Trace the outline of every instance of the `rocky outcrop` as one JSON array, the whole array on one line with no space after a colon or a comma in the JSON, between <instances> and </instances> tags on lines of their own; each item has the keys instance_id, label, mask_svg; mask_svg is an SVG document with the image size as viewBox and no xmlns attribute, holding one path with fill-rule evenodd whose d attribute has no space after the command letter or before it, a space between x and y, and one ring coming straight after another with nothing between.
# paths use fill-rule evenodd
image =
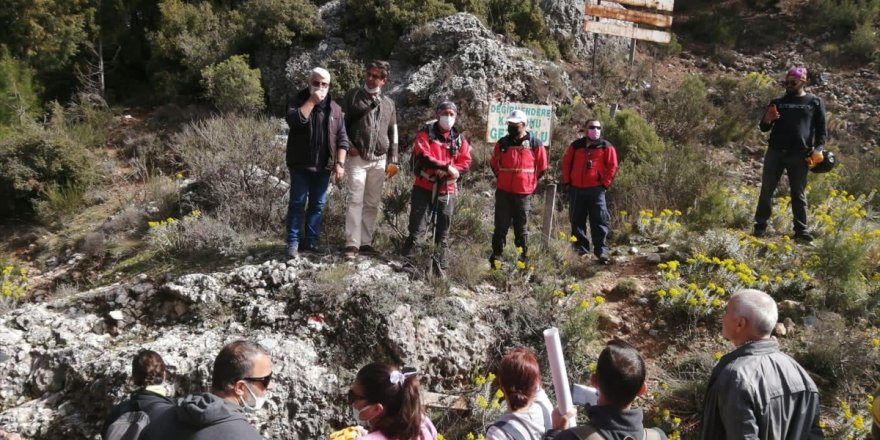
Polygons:
<instances>
[{"instance_id":1,"label":"rocky outcrop","mask_svg":"<svg viewBox=\"0 0 880 440\"><path fill-rule=\"evenodd\" d=\"M28 304L0 317L0 426L32 439L95 438L107 409L127 394L131 358L142 347L161 353L171 372L169 383L178 396L208 389L213 358L224 344L237 339L257 340L270 350L276 382L266 409L252 420L266 438L309 439L323 437L330 429L350 422L343 394L358 367L372 360L390 360L417 368L427 388L439 391L467 382L472 371L485 363L497 341L492 335L485 297L480 305L469 292L437 296L429 286L372 259L339 266L332 261L297 259L286 262L271 261L222 273L184 275L164 283L115 284L42 304Z\"/></svg>"}]
</instances>

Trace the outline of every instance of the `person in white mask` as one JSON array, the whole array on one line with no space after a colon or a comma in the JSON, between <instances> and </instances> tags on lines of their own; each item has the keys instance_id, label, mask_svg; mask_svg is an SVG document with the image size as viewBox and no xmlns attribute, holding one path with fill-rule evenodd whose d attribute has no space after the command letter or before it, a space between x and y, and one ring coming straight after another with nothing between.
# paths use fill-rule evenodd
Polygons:
<instances>
[{"instance_id":1,"label":"person in white mask","mask_svg":"<svg viewBox=\"0 0 880 440\"><path fill-rule=\"evenodd\" d=\"M324 253L319 246L321 221L331 179L341 182L345 174L345 165L349 141L343 119L342 108L329 96L330 72L318 66L311 71L307 87L299 91L288 103L286 118L289 128L287 144L286 161L290 175L290 193L287 220L287 241L286 255L291 258L296 257L299 252Z\"/></svg>"},{"instance_id":2,"label":"person in white mask","mask_svg":"<svg viewBox=\"0 0 880 440\"><path fill-rule=\"evenodd\" d=\"M571 234L577 239L572 244L575 251L583 256L590 252L592 238L592 251L600 263L607 265L610 261L609 249L607 238L609 232L610 216L606 202L606 192L610 187L618 169L618 161L615 147L602 137L602 123L594 118L586 121L584 136L570 144L563 155L562 166L563 183L569 194ZM588 219L590 227L590 238L588 238L586 228Z\"/></svg>"},{"instance_id":3,"label":"person in white mask","mask_svg":"<svg viewBox=\"0 0 880 440\"><path fill-rule=\"evenodd\" d=\"M421 401L417 372L406 372L393 365L378 362L366 365L359 370L348 392L348 400L350 405L352 421L365 428L370 433L357 438L361 440L437 440L437 430L426 414Z\"/></svg>"},{"instance_id":4,"label":"person in white mask","mask_svg":"<svg viewBox=\"0 0 880 440\"><path fill-rule=\"evenodd\" d=\"M375 60L367 65L363 85L348 91L341 102L345 117L345 124L351 146L348 151L345 170L347 193L347 204L345 222L345 243L344 256L348 259L355 259L358 253L370 255L377 252L372 243L385 180L394 176L399 169L398 150L398 133L395 104L392 99L381 93L390 73L390 65L387 61Z\"/></svg>"},{"instance_id":5,"label":"person in white mask","mask_svg":"<svg viewBox=\"0 0 880 440\"><path fill-rule=\"evenodd\" d=\"M430 225L436 251L433 256L432 269L435 275L443 277L448 265L447 249L448 245L447 239L452 217L456 185L461 173L467 171L471 163L470 147L468 141L455 127L458 108L452 101L442 101L437 106L435 112L437 119L426 124L417 133L412 152L412 159L415 178L411 194L408 235L400 251L402 257L411 256L417 237Z\"/></svg>"},{"instance_id":6,"label":"person in white mask","mask_svg":"<svg viewBox=\"0 0 880 440\"><path fill-rule=\"evenodd\" d=\"M228 344L221 349L213 364L211 392L186 396L173 411L167 411L151 422L139 439L146 440L261 440L262 436L248 422L244 414L260 411L268 399L273 380L272 363L267 350L259 344L254 342L240 340Z\"/></svg>"}]
</instances>

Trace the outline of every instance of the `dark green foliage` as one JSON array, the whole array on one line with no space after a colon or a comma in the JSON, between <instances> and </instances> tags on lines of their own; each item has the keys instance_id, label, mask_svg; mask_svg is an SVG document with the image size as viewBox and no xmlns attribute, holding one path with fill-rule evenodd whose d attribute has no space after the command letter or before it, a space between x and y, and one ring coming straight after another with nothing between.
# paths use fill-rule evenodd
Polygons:
<instances>
[{"instance_id":1,"label":"dark green foliage","mask_svg":"<svg viewBox=\"0 0 880 440\"><path fill-rule=\"evenodd\" d=\"M332 53L325 66L332 75L332 80L330 86L330 95L335 99L340 100L348 90L360 86L363 81L364 70L365 63L352 57L346 50L337 50ZM391 76L395 73L391 71Z\"/></svg>"},{"instance_id":2,"label":"dark green foliage","mask_svg":"<svg viewBox=\"0 0 880 440\"><path fill-rule=\"evenodd\" d=\"M710 45L715 49L735 47L742 33L743 27L742 19L738 16L738 9L733 6L716 6L712 4L710 8L705 8L691 16L685 21L674 22L673 29L687 33L697 41Z\"/></svg>"},{"instance_id":3,"label":"dark green foliage","mask_svg":"<svg viewBox=\"0 0 880 440\"><path fill-rule=\"evenodd\" d=\"M771 100L782 93L781 89L773 78L767 74L752 72L742 77L722 76L714 83L715 93L711 98L717 109L717 118L714 125L710 131L710 138L713 143L720 145L749 139L754 142L760 142L759 133L755 128L767 106Z\"/></svg>"},{"instance_id":4,"label":"dark green foliage","mask_svg":"<svg viewBox=\"0 0 880 440\"><path fill-rule=\"evenodd\" d=\"M288 47L294 42L320 36L322 32L322 23L316 18L318 13L317 7L307 0L251 0L246 2L239 8L244 18L244 36L254 45L267 43L275 47L282 48Z\"/></svg>"},{"instance_id":5,"label":"dark green foliage","mask_svg":"<svg viewBox=\"0 0 880 440\"><path fill-rule=\"evenodd\" d=\"M560 56L559 48L544 24L544 16L538 0L488 0L488 22L493 31L506 35L524 46L532 49L550 59L557 60Z\"/></svg>"},{"instance_id":6,"label":"dark green foliage","mask_svg":"<svg viewBox=\"0 0 880 440\"><path fill-rule=\"evenodd\" d=\"M89 151L75 141L52 130L30 124L0 141L0 167L3 171L0 175L0 218L27 218L34 215L35 203L51 191L81 192L80 188L88 187L95 177L93 167L94 159Z\"/></svg>"},{"instance_id":7,"label":"dark green foliage","mask_svg":"<svg viewBox=\"0 0 880 440\"><path fill-rule=\"evenodd\" d=\"M613 120L602 105L595 115L603 124L603 136L613 143L617 149L618 157L621 163L630 161L636 164L645 162L654 161L662 154L666 147L651 125L635 111L629 109L618 111Z\"/></svg>"},{"instance_id":8,"label":"dark green foliage","mask_svg":"<svg viewBox=\"0 0 880 440\"><path fill-rule=\"evenodd\" d=\"M0 136L8 131L9 127L17 126L28 120L38 108L39 104L37 94L40 86L34 81L34 71L24 63L12 57L4 48L0 46Z\"/></svg>"},{"instance_id":9,"label":"dark green foliage","mask_svg":"<svg viewBox=\"0 0 880 440\"><path fill-rule=\"evenodd\" d=\"M93 19L95 11L94 5L89 0L56 0L35 2L30 0L0 0L0 43L5 44L11 51L13 55L28 62L42 70L59 71L68 66L78 51L80 45L88 40L87 25Z\"/></svg>"},{"instance_id":10,"label":"dark green foliage","mask_svg":"<svg viewBox=\"0 0 880 440\"><path fill-rule=\"evenodd\" d=\"M265 107L263 88L260 83L260 69L251 69L248 64L248 56L236 55L220 63L206 67L202 72L202 85L205 90L205 94L221 112L231 112L243 114L250 114L262 111Z\"/></svg>"},{"instance_id":11,"label":"dark green foliage","mask_svg":"<svg viewBox=\"0 0 880 440\"><path fill-rule=\"evenodd\" d=\"M830 30L835 41L827 43L823 48L823 52L833 60L853 63L864 64L880 58L880 0L812 0L809 4L808 13L812 16L823 18L812 22L814 31L824 33Z\"/></svg>"},{"instance_id":12,"label":"dark green foliage","mask_svg":"<svg viewBox=\"0 0 880 440\"><path fill-rule=\"evenodd\" d=\"M347 28L353 31L361 30L359 37L372 42L369 49L370 55L380 57L388 57L398 40L410 27L423 24L434 19L454 14L456 11L454 6L440 0L360 0L347 2L349 23Z\"/></svg>"},{"instance_id":13,"label":"dark green foliage","mask_svg":"<svg viewBox=\"0 0 880 440\"><path fill-rule=\"evenodd\" d=\"M696 200L692 209L688 210L686 219L688 228L697 231L704 231L718 227L726 227L739 229L747 227L751 220L749 216L752 211L746 211L731 203L731 195L723 190L721 185L707 189L703 196Z\"/></svg>"}]
</instances>

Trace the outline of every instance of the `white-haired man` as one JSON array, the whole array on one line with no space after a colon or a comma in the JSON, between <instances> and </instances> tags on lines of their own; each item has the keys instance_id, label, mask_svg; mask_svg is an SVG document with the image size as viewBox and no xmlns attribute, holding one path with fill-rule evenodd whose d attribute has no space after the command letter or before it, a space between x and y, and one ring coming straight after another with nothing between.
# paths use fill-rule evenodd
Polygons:
<instances>
[{"instance_id":1,"label":"white-haired man","mask_svg":"<svg viewBox=\"0 0 880 440\"><path fill-rule=\"evenodd\" d=\"M818 426L819 396L816 385L803 368L793 359L780 351L777 341L770 336L778 318L777 306L772 297L762 291L744 289L735 293L728 302L722 321L722 335L737 348L721 358L711 375L706 393L700 440L742 439L787 440L820 439L825 437Z\"/></svg>"},{"instance_id":2,"label":"white-haired man","mask_svg":"<svg viewBox=\"0 0 880 440\"><path fill-rule=\"evenodd\" d=\"M308 86L297 93L289 102L286 117L289 127L286 161L290 174L290 195L287 219L287 257L295 257L299 250L310 252L319 252L319 240L323 209L325 205L331 177L339 181L344 177L346 153L350 146L343 119L342 108L329 96L330 72L318 66L311 71ZM306 231L301 231L304 223Z\"/></svg>"}]
</instances>

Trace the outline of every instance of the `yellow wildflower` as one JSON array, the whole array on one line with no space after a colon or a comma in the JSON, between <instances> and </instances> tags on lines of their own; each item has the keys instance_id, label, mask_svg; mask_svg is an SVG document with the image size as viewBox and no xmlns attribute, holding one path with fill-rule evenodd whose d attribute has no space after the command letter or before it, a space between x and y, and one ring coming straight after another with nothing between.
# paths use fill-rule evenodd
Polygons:
<instances>
[{"instance_id":1,"label":"yellow wildflower","mask_svg":"<svg viewBox=\"0 0 880 440\"><path fill-rule=\"evenodd\" d=\"M722 358L723 354L724 353L719 352L715 352L714 355L713 354L715 360L718 361Z\"/></svg>"},{"instance_id":2,"label":"yellow wildflower","mask_svg":"<svg viewBox=\"0 0 880 440\"><path fill-rule=\"evenodd\" d=\"M598 306L604 304L605 300L605 298L601 296L598 296L594 298L594 300Z\"/></svg>"}]
</instances>

